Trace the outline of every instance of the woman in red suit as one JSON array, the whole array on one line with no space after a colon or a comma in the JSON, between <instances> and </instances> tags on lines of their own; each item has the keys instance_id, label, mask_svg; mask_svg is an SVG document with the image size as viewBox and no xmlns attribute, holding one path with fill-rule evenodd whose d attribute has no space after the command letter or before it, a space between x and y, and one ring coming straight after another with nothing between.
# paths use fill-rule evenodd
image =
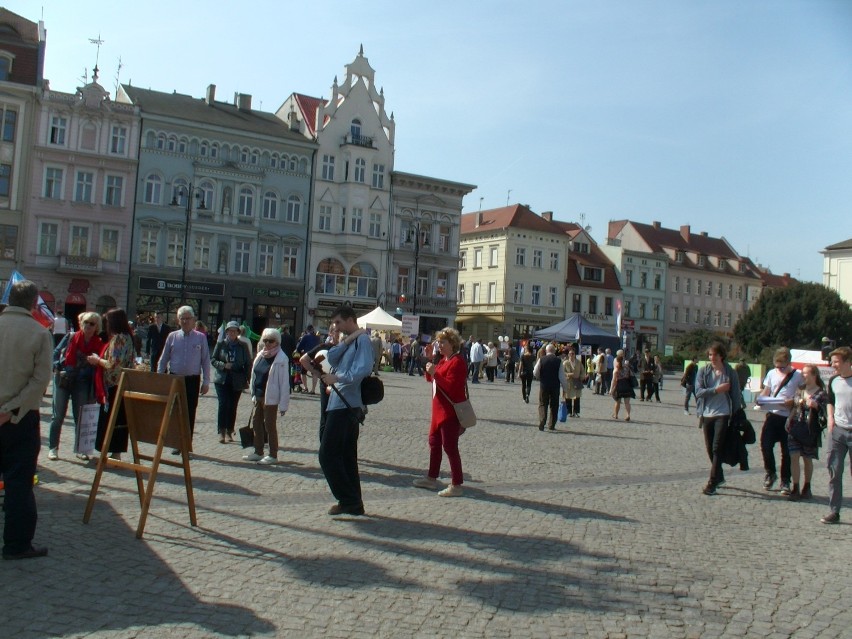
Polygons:
<instances>
[{"instance_id":1,"label":"woman in red suit","mask_svg":"<svg viewBox=\"0 0 852 639\"><path fill-rule=\"evenodd\" d=\"M460 425L451 401L457 403L465 400L466 396L467 365L460 352L462 341L458 332L451 328L445 328L436 335L436 345L440 353L440 358L437 362L431 361L426 365L426 380L433 384L432 415L428 440L430 451L430 462L427 476L415 480L414 485L421 488L434 489L444 488L438 494L443 497L456 497L462 495L463 472L458 446L459 437L465 431ZM442 449L447 454L451 472L451 485L445 488L438 479L442 458Z\"/></svg>"}]
</instances>

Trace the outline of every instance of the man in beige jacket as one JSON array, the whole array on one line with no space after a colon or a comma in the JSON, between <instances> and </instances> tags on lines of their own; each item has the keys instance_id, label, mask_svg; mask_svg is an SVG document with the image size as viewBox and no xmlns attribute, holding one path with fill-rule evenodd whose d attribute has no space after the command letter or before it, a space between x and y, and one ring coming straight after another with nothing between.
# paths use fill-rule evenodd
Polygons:
<instances>
[{"instance_id":1,"label":"man in beige jacket","mask_svg":"<svg viewBox=\"0 0 852 639\"><path fill-rule=\"evenodd\" d=\"M42 397L50 380L53 345L50 332L34 319L31 314L38 298L38 289L32 281L22 280L12 285L9 297L9 304L0 316L0 435L0 468L5 484L5 522L2 555L4 560L33 558L47 555L47 548L32 546L37 520L37 513L33 484L40 444L40 428L39 409Z\"/></svg>"}]
</instances>

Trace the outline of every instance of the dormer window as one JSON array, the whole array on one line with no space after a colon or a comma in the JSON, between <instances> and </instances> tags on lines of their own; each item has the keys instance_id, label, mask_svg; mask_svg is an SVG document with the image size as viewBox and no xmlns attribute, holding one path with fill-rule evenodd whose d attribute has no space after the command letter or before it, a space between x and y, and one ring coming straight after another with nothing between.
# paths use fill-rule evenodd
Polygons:
<instances>
[{"instance_id":1,"label":"dormer window","mask_svg":"<svg viewBox=\"0 0 852 639\"><path fill-rule=\"evenodd\" d=\"M7 51L0 51L0 81L8 81L10 77L15 56Z\"/></svg>"},{"instance_id":2,"label":"dormer window","mask_svg":"<svg viewBox=\"0 0 852 639\"><path fill-rule=\"evenodd\" d=\"M583 267L583 279L588 281L603 282L603 271L601 268L587 267Z\"/></svg>"},{"instance_id":3,"label":"dormer window","mask_svg":"<svg viewBox=\"0 0 852 639\"><path fill-rule=\"evenodd\" d=\"M697 257L697 262L698 266L705 266L706 260L705 256L700 254Z\"/></svg>"},{"instance_id":4,"label":"dormer window","mask_svg":"<svg viewBox=\"0 0 852 639\"><path fill-rule=\"evenodd\" d=\"M589 254L589 244L585 242L574 241L572 244L573 246L573 250L578 253L582 253Z\"/></svg>"},{"instance_id":5,"label":"dormer window","mask_svg":"<svg viewBox=\"0 0 852 639\"><path fill-rule=\"evenodd\" d=\"M675 262L678 263L682 263L684 260L684 252L679 250L675 252Z\"/></svg>"},{"instance_id":6,"label":"dormer window","mask_svg":"<svg viewBox=\"0 0 852 639\"><path fill-rule=\"evenodd\" d=\"M726 261L724 258L720 257L718 259L718 266L719 270L725 270L726 265Z\"/></svg>"},{"instance_id":7,"label":"dormer window","mask_svg":"<svg viewBox=\"0 0 852 639\"><path fill-rule=\"evenodd\" d=\"M739 269L738 269L740 273L744 273L746 270L746 266L744 262L740 262L739 265Z\"/></svg>"}]
</instances>

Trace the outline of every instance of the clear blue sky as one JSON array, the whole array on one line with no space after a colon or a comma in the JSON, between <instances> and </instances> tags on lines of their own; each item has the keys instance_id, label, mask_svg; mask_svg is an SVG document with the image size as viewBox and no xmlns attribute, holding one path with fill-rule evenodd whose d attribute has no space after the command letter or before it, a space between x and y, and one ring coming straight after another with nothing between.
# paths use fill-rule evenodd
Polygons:
<instances>
[{"instance_id":1,"label":"clear blue sky","mask_svg":"<svg viewBox=\"0 0 852 639\"><path fill-rule=\"evenodd\" d=\"M254 105L273 112L292 91L324 98L362 44L397 123L395 169L479 185L465 200L465 211L521 202L538 212L552 209L557 219L578 222L582 213L596 241L604 242L608 220L625 218L677 228L682 224L728 239L737 251L774 270L821 283L823 262L819 250L852 234L852 0L573 1L435 0L426 4L379 0L355 4L341 0L240 2L151 0L141 3L52 0L16 0L3 5L35 21L43 16L48 33L45 75L55 90L73 91L95 60L95 47L87 40L101 35L101 82L111 90L121 56L121 81L147 88L203 96L207 84L217 84L217 98L226 99L236 91L254 95Z\"/></svg>"}]
</instances>

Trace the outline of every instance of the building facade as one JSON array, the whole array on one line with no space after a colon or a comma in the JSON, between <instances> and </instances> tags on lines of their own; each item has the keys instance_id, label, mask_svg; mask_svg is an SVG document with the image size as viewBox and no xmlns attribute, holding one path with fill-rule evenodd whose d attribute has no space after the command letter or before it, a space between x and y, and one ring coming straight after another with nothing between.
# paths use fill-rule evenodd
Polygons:
<instances>
[{"instance_id":1,"label":"building facade","mask_svg":"<svg viewBox=\"0 0 852 639\"><path fill-rule=\"evenodd\" d=\"M215 85L210 85L204 99L122 85L118 99L140 108L142 129L129 284L129 311L144 323L154 310L166 310L172 323L177 306L187 302L213 331L225 321L247 321L256 333L268 326L288 325L299 332L304 310L307 246L313 160L316 145L272 114L253 109L250 95L236 94L233 103L216 101Z\"/></svg>"},{"instance_id":2,"label":"building facade","mask_svg":"<svg viewBox=\"0 0 852 639\"><path fill-rule=\"evenodd\" d=\"M75 94L52 91L47 85L38 100L30 190L22 271L30 278L37 278L43 288L42 295L48 305L63 312L74 325L79 312L92 308L101 313L113 307L126 307L139 136L139 111L131 105L114 102L99 83L96 66L92 82L80 87Z\"/></svg>"},{"instance_id":3,"label":"building facade","mask_svg":"<svg viewBox=\"0 0 852 639\"><path fill-rule=\"evenodd\" d=\"M0 7L0 260L0 285L5 285L12 270L22 268L24 257L24 220L31 204L29 190L37 97L43 85L43 70L46 36L43 23L35 23ZM36 278L36 283L43 288L45 283Z\"/></svg>"},{"instance_id":4,"label":"building facade","mask_svg":"<svg viewBox=\"0 0 852 639\"><path fill-rule=\"evenodd\" d=\"M823 278L823 285L836 291L846 303L852 304L852 239L851 239L828 246L822 253L824 257Z\"/></svg>"}]
</instances>

